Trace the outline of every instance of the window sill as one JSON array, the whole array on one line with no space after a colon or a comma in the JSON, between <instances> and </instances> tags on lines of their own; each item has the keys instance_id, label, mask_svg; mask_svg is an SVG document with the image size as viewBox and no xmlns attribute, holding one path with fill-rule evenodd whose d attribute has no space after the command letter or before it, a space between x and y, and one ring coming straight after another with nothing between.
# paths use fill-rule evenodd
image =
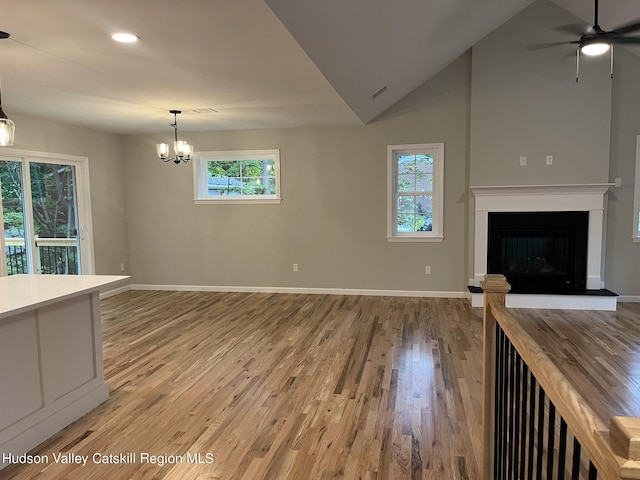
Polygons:
<instances>
[{"instance_id":1,"label":"window sill","mask_svg":"<svg viewBox=\"0 0 640 480\"><path fill-rule=\"evenodd\" d=\"M198 205L215 204L278 204L282 202L282 198L245 199L234 199L231 198L227 199L194 199L194 204Z\"/></svg>"},{"instance_id":2,"label":"window sill","mask_svg":"<svg viewBox=\"0 0 640 480\"><path fill-rule=\"evenodd\" d=\"M632 241L636 243L640 243L640 237L633 236L632 239Z\"/></svg>"},{"instance_id":3,"label":"window sill","mask_svg":"<svg viewBox=\"0 0 640 480\"><path fill-rule=\"evenodd\" d=\"M416 237L407 236L401 237L391 236L387 236L386 238L388 242L396 242L400 243L415 242L443 242L445 237L443 236Z\"/></svg>"}]
</instances>

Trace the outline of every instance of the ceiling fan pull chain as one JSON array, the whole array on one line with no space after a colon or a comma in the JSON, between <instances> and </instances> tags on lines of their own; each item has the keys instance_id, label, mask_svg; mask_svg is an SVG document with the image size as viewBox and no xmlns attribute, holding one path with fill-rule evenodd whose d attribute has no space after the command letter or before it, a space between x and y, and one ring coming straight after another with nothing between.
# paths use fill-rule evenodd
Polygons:
<instances>
[{"instance_id":1,"label":"ceiling fan pull chain","mask_svg":"<svg viewBox=\"0 0 640 480\"><path fill-rule=\"evenodd\" d=\"M610 46L611 53L610 51L610 78L613 79L614 58L614 46L612 43Z\"/></svg>"},{"instance_id":2,"label":"ceiling fan pull chain","mask_svg":"<svg viewBox=\"0 0 640 480\"><path fill-rule=\"evenodd\" d=\"M580 51L580 47L578 47L576 53L576 83L578 83L579 79L579 67Z\"/></svg>"}]
</instances>

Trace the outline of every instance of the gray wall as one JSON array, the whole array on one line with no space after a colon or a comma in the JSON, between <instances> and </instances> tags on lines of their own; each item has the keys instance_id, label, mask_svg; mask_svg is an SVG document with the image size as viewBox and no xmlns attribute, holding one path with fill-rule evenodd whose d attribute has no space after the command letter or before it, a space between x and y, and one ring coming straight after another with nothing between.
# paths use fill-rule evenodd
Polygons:
<instances>
[{"instance_id":1,"label":"gray wall","mask_svg":"<svg viewBox=\"0 0 640 480\"><path fill-rule=\"evenodd\" d=\"M347 127L208 132L183 134L199 151L242 149L280 149L283 203L276 205L193 205L193 171L191 165L162 164L155 155L155 143L166 140L171 134L169 129L161 135L130 136L125 139L126 179L131 264L134 284L320 288L393 290L462 291L466 282L464 273L466 168L468 89L470 57L465 55L368 126ZM390 243L386 241L386 145L395 144L445 142L445 240L441 243ZM430 277L423 272L426 264L432 267ZM299 263L299 273L292 272L292 263Z\"/></svg>"},{"instance_id":2,"label":"gray wall","mask_svg":"<svg viewBox=\"0 0 640 480\"><path fill-rule=\"evenodd\" d=\"M531 50L528 46L571 39L570 35L553 29L555 26L583 23L547 0L539 0L473 46L470 154L470 185L509 185L601 183L608 181L611 102L611 85L608 56L593 58L581 56L580 81L575 83L575 46L569 45ZM553 166L545 166L545 155L554 155ZM527 156L527 166L519 166L519 156Z\"/></svg>"},{"instance_id":3,"label":"gray wall","mask_svg":"<svg viewBox=\"0 0 640 480\"><path fill-rule=\"evenodd\" d=\"M91 200L93 223L95 270L96 274L121 274L120 268L121 262L128 266L128 246L125 211L126 206L123 177L122 138L117 135L101 132L33 116L10 112L10 117L16 124L15 142L12 148L26 150L88 157L89 161Z\"/></svg>"},{"instance_id":4,"label":"gray wall","mask_svg":"<svg viewBox=\"0 0 640 480\"><path fill-rule=\"evenodd\" d=\"M580 82L576 84L572 46L528 51L526 45L569 39L553 30L554 26L579 23L574 17L545 0L540 0L478 43L472 50L367 126L188 133L183 135L201 151L212 150L280 148L281 153L283 202L279 205L194 205L192 165L162 164L155 155L155 144L172 136L169 128L156 135L118 136L11 112L17 126L16 148L89 157L97 274L120 273L120 263L125 263L134 283L156 285L320 288L463 292L471 273L472 203L468 194L468 185L491 185L606 182L621 176L623 187L610 190L608 206L605 275L606 287L624 295L640 295L637 273L640 266L639 244L631 241L636 135L640 133L640 97L636 91L640 76L640 59L617 48L615 79L610 82L607 58L582 63ZM445 142L445 240L441 243L387 243L386 238L386 145L425 142ZM553 167L543 165L546 154L555 155ZM518 166L519 155L528 155L528 166ZM424 275L424 265L432 266L432 276ZM299 273L292 272L292 263L299 263Z\"/></svg>"},{"instance_id":5,"label":"gray wall","mask_svg":"<svg viewBox=\"0 0 640 480\"><path fill-rule=\"evenodd\" d=\"M473 47L470 130L470 185L514 185L600 183L613 182L617 176L623 179L622 187L609 189L606 217L605 286L620 295L640 296L640 284L636 278L640 267L639 244L631 241L636 135L640 134L640 97L636 91L640 77L640 59L621 48L616 48L614 80L609 77L609 55L593 58L581 56L580 81L575 83L575 46L569 46L535 49L527 46L569 40L570 36L554 28L558 26L580 24L579 20L546 0L539 0L489 35ZM545 155L554 155L554 166L545 166ZM527 167L518 166L520 155L527 155ZM473 222L470 216L469 235L473 237ZM472 265L468 263L467 270L471 278Z\"/></svg>"},{"instance_id":6,"label":"gray wall","mask_svg":"<svg viewBox=\"0 0 640 480\"><path fill-rule=\"evenodd\" d=\"M621 178L621 187L611 189L608 196L605 280L608 288L622 295L640 295L640 282L638 281L640 269L640 243L632 242L635 164L636 148L636 138L640 133L640 95L637 90L640 83L640 60L635 56L622 49L616 49L613 89L610 179Z\"/></svg>"}]
</instances>

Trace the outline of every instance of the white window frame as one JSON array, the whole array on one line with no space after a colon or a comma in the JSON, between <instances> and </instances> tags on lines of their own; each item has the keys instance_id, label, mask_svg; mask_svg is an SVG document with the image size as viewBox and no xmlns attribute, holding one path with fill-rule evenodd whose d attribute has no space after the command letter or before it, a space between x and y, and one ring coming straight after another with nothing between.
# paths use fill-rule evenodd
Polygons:
<instances>
[{"instance_id":1,"label":"white window frame","mask_svg":"<svg viewBox=\"0 0 640 480\"><path fill-rule=\"evenodd\" d=\"M640 242L640 134L636 138L636 151L635 174L634 194L633 229L632 238L634 242Z\"/></svg>"},{"instance_id":2,"label":"white window frame","mask_svg":"<svg viewBox=\"0 0 640 480\"><path fill-rule=\"evenodd\" d=\"M388 145L387 150L387 241L392 242L442 242L444 238L444 228L443 224L444 216L444 143L426 143L422 144ZM422 232L397 232L397 166L396 157L402 154L423 154L432 155L434 160L433 167L432 219L432 231Z\"/></svg>"},{"instance_id":3,"label":"white window frame","mask_svg":"<svg viewBox=\"0 0 640 480\"><path fill-rule=\"evenodd\" d=\"M282 200L281 194L280 165L280 153L279 149L264 149L259 150L214 151L198 152L194 154L193 170L194 178L194 204L269 204L280 203ZM266 159L274 160L275 169L276 193L267 195L234 195L214 197L206 196L207 186L207 161L232 161L255 160L257 156Z\"/></svg>"}]
</instances>

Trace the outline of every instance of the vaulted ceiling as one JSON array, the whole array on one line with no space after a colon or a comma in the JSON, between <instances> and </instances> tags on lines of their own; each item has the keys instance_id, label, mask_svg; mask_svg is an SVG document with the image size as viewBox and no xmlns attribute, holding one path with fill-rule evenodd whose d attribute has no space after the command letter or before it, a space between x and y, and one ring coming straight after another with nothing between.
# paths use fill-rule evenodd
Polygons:
<instances>
[{"instance_id":1,"label":"vaulted ceiling","mask_svg":"<svg viewBox=\"0 0 640 480\"><path fill-rule=\"evenodd\" d=\"M355 125L369 122L438 72L479 40L530 4L533 0L325 0L191 0L185 1L151 0L0 0L0 29L12 36L0 42L0 73L2 84L2 104L6 113L23 112L122 134L164 131L172 119L167 110L181 109L180 130L244 129L278 127ZM606 29L640 17L640 6L636 0L602 0L600 22ZM591 24L593 6L583 0L555 0L557 4ZM110 39L111 32L130 31L142 39L133 45L117 44Z\"/></svg>"}]
</instances>

